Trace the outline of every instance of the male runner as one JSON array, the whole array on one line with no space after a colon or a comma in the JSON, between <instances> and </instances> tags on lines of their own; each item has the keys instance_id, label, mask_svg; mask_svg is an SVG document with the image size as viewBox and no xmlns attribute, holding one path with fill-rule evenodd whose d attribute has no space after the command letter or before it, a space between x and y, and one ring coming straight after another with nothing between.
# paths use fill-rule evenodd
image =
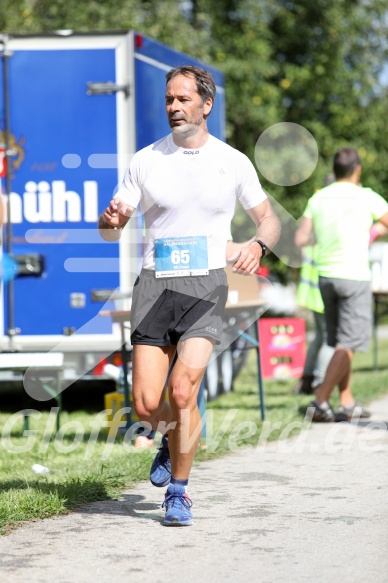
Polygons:
<instances>
[{"instance_id":1,"label":"male runner","mask_svg":"<svg viewBox=\"0 0 388 583\"><path fill-rule=\"evenodd\" d=\"M370 230L374 222L379 221L384 227L388 227L388 203L383 197L369 188L360 188L361 160L355 148L340 148L333 157L333 168L335 182L315 193L308 201L300 227L295 236L295 244L302 247L311 243L317 243L316 263L319 276L319 286L324 305L328 346L333 347L333 355L328 365L324 379L316 389L315 398L308 410L313 421L324 422L351 420L353 416L367 418L371 414L354 400L351 385L353 356L355 352L364 352L368 350L372 329L372 308L371 275L369 256ZM337 384L340 392L340 405L336 414L328 401Z\"/></svg>"},{"instance_id":2,"label":"male runner","mask_svg":"<svg viewBox=\"0 0 388 583\"><path fill-rule=\"evenodd\" d=\"M197 393L214 345L220 342L224 309L227 297L227 281L224 269L226 244L237 199L256 225L256 240L243 247L234 266L235 271L243 275L256 274L261 257L275 244L279 236L279 223L260 184L254 167L246 156L210 135L205 122L211 111L216 90L212 76L208 71L192 66L183 66L171 70L166 76L166 111L172 132L166 137L136 153L131 161L119 190L99 220L99 229L105 240L117 241L123 228L139 204L144 215L146 234L146 245L142 270L134 285L131 313L131 340L133 347L133 405L140 419L165 432L160 449L151 467L150 480L156 487L168 486L163 505L166 510L164 526L192 525L191 501L186 492L190 472L200 436L201 421L197 405ZM170 372L168 384L169 404L164 399L166 377L177 353L177 358Z\"/></svg>"}]
</instances>

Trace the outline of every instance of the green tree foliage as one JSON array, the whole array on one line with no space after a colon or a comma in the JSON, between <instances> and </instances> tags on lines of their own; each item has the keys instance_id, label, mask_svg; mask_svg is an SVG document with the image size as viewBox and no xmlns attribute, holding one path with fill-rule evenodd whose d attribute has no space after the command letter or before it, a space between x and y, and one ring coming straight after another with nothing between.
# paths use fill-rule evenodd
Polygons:
<instances>
[{"instance_id":1,"label":"green tree foliage","mask_svg":"<svg viewBox=\"0 0 388 583\"><path fill-rule=\"evenodd\" d=\"M345 0L340 3L336 0L296 1L278 0L273 7L270 25L276 40L272 56L279 64L279 75L272 80L283 88L284 120L303 124L314 136L320 149L320 161L312 183L314 190L322 184L324 174L330 170L332 157L335 150L345 145L352 145L360 149L365 167L364 180L369 182L371 178L370 163L380 164L376 148L379 136L378 126L382 129L382 120L376 125L375 113L382 101L379 75L387 56L385 37L387 32L387 6L384 0ZM296 198L295 210L301 213L305 196L297 196L298 191L308 197L310 183L289 190L289 195ZM378 190L388 193L388 184L386 176Z\"/></svg>"},{"instance_id":2,"label":"green tree foliage","mask_svg":"<svg viewBox=\"0 0 388 583\"><path fill-rule=\"evenodd\" d=\"M196 2L197 14L201 8L208 16L207 21L211 23L212 59L226 74L228 137L230 143L254 159L254 146L261 133L274 123L289 122L300 124L314 136L319 149L319 161L310 178L293 186L278 186L261 177L264 187L296 218L300 217L309 196L322 186L331 168L333 154L339 147L352 146L359 148L363 161L363 181L388 197L387 132L387 93L381 86L381 71L387 60L387 33L388 23L386 0L297 0L269 0L262 2L251 0L205 0ZM237 240L243 240L250 228L244 213L240 211L234 223L234 234Z\"/></svg>"},{"instance_id":3,"label":"green tree foliage","mask_svg":"<svg viewBox=\"0 0 388 583\"><path fill-rule=\"evenodd\" d=\"M178 50L189 52L201 58L209 58L207 33L205 29L194 32L192 24L184 16L179 2L172 0L164 0L160 1L152 0L86 0L82 2L78 0L17 0L18 10L14 9L15 3L10 0L2 0L7 3L7 7L0 15L0 29L10 32L21 32L34 33L61 30L74 30L79 32L127 30L134 29L160 41L171 45Z\"/></svg>"}]
</instances>

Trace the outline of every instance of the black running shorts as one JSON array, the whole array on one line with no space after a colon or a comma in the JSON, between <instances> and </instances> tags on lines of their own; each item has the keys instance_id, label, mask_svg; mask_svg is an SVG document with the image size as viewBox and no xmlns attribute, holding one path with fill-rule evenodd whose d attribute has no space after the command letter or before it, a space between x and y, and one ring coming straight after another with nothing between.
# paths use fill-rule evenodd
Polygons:
<instances>
[{"instance_id":1,"label":"black running shorts","mask_svg":"<svg viewBox=\"0 0 388 583\"><path fill-rule=\"evenodd\" d=\"M210 270L208 275L203 276L178 277L155 279L155 271L143 269L134 283L131 312L131 344L138 344L158 346L165 346L176 345L178 341L193 337L207 337L220 344L223 326L223 319L228 290L226 272L222 269Z\"/></svg>"}]
</instances>

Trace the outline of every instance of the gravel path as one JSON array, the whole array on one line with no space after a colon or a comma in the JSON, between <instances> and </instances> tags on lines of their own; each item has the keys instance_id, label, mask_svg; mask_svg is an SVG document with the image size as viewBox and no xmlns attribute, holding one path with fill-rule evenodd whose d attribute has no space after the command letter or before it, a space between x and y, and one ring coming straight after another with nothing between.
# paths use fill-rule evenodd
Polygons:
<instances>
[{"instance_id":1,"label":"gravel path","mask_svg":"<svg viewBox=\"0 0 388 583\"><path fill-rule=\"evenodd\" d=\"M184 528L166 528L161 525L163 514L161 504L164 492L145 482L123 493L119 501L109 501L91 504L68 515L27 524L0 539L0 570L2 583L59 583L184 582L219 583L249 580L264 583L303 581L353 583L369 581L386 583L388 575L388 396L370 404L373 424L313 424L296 438L243 449L217 460L196 464L191 475L189 494L193 499L194 526Z\"/></svg>"}]
</instances>

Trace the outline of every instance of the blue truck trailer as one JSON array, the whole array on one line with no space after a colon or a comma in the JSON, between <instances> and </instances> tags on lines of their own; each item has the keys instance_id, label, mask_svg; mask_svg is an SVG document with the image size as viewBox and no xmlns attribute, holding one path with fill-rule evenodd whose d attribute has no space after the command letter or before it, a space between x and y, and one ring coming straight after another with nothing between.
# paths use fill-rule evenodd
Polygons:
<instances>
[{"instance_id":1,"label":"blue truck trailer","mask_svg":"<svg viewBox=\"0 0 388 583\"><path fill-rule=\"evenodd\" d=\"M127 309L128 296L140 267L142 236L141 217L125 229L119 243L106 243L99 236L96 227L98 217L111 198L133 153L167 134L169 130L164 109L165 75L170 68L181 64L204 65L190 57L133 31L113 33L80 34L69 31L60 31L50 34L28 35L0 35L0 76L2 83L0 98L0 178L6 213L3 235L3 252L16 258L18 265L17 277L1 284L0 351L59 352L64 353L64 373L67 381L95 379L96 368L106 356L121 348L119 325L100 315L102 309ZM221 72L208 66L212 72L217 86L217 98L208 123L210 132L221 139L225 138L224 80ZM18 376L3 371L1 380L12 380ZM107 301L113 289L119 299Z\"/></svg>"}]
</instances>

